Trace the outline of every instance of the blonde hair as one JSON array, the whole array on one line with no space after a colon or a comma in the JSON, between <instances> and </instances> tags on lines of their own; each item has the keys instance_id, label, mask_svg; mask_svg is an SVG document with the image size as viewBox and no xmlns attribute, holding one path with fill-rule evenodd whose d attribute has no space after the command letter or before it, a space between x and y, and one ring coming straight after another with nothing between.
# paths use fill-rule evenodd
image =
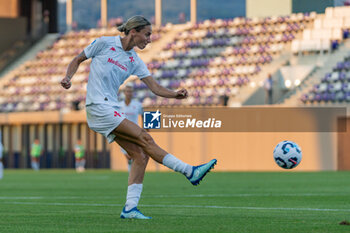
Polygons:
<instances>
[{"instance_id":1,"label":"blonde hair","mask_svg":"<svg viewBox=\"0 0 350 233\"><path fill-rule=\"evenodd\" d=\"M151 24L147 19L142 16L137 15L128 19L127 22L117 27L117 28L120 32L124 32L126 36L127 35L129 34L130 30L134 29L139 32L141 30L146 26Z\"/></svg>"}]
</instances>

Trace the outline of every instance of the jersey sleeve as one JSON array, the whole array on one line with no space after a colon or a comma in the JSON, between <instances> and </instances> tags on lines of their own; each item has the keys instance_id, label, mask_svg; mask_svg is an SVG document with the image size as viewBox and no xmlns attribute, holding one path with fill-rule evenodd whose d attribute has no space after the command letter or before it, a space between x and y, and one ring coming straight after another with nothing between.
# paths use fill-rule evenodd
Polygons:
<instances>
[{"instance_id":1,"label":"jersey sleeve","mask_svg":"<svg viewBox=\"0 0 350 233\"><path fill-rule=\"evenodd\" d=\"M138 57L137 58L138 62L136 63L138 63L133 73L133 74L137 76L141 79L145 78L149 76L151 76L151 75L145 63Z\"/></svg>"},{"instance_id":2,"label":"jersey sleeve","mask_svg":"<svg viewBox=\"0 0 350 233\"><path fill-rule=\"evenodd\" d=\"M89 45L84 49L84 52L87 58L90 58L95 56L101 52L105 45L105 41L101 38L97 38Z\"/></svg>"}]
</instances>

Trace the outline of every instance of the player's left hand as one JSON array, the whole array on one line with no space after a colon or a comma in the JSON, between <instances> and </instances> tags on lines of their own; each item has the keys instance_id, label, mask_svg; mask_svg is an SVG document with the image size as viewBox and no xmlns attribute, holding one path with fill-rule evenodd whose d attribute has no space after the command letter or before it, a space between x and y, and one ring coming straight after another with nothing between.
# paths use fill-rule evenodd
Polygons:
<instances>
[{"instance_id":1,"label":"player's left hand","mask_svg":"<svg viewBox=\"0 0 350 233\"><path fill-rule=\"evenodd\" d=\"M188 97L188 93L186 89L183 89L179 90L176 92L177 94L175 98L178 99L184 99Z\"/></svg>"},{"instance_id":2,"label":"player's left hand","mask_svg":"<svg viewBox=\"0 0 350 233\"><path fill-rule=\"evenodd\" d=\"M62 87L66 88L64 89L69 89L70 88L72 84L69 78L68 77L64 77L66 78L62 79L61 83Z\"/></svg>"}]
</instances>

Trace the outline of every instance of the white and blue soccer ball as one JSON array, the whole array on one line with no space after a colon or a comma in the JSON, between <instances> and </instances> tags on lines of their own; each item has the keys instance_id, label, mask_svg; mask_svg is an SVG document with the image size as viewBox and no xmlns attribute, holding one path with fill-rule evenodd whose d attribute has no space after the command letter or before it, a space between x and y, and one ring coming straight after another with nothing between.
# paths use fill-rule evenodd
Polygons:
<instances>
[{"instance_id":1,"label":"white and blue soccer ball","mask_svg":"<svg viewBox=\"0 0 350 233\"><path fill-rule=\"evenodd\" d=\"M278 143L273 152L273 155L274 159L278 166L285 169L290 169L294 168L300 164L302 157L302 153L300 148L295 142L289 141L283 141L279 143Z\"/></svg>"}]
</instances>

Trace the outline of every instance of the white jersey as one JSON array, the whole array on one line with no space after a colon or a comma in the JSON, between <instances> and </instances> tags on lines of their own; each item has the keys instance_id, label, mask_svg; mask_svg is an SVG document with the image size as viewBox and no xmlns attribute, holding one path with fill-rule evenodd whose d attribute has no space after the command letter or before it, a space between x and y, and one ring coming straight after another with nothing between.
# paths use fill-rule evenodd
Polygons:
<instances>
[{"instance_id":1,"label":"white jersey","mask_svg":"<svg viewBox=\"0 0 350 233\"><path fill-rule=\"evenodd\" d=\"M136 124L138 124L138 115L142 115L143 114L143 110L142 105L139 101L132 99L128 106L125 102L126 101L121 101L120 104L122 111L123 112L125 117Z\"/></svg>"},{"instance_id":2,"label":"white jersey","mask_svg":"<svg viewBox=\"0 0 350 233\"><path fill-rule=\"evenodd\" d=\"M84 49L85 54L87 58L92 58L88 83L87 88L86 105L93 104L107 104L115 106L119 104L117 93L121 84L131 75L136 75L141 79L151 75L145 64L138 56L136 52L132 49L129 51L125 51L122 47L120 35L115 37L101 37L97 39Z\"/></svg>"}]
</instances>

